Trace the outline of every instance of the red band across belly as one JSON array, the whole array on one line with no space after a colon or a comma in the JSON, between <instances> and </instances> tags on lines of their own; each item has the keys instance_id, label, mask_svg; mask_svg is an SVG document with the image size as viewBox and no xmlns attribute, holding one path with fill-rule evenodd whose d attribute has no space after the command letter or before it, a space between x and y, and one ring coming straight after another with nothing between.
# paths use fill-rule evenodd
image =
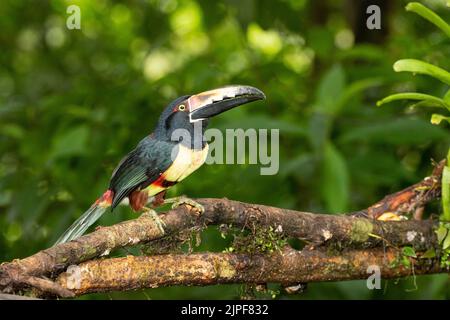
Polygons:
<instances>
[{"instance_id":1,"label":"red band across belly","mask_svg":"<svg viewBox=\"0 0 450 320\"><path fill-rule=\"evenodd\" d=\"M163 173L158 179L151 184L151 185L164 188L168 188L176 184L178 182L176 181L171 181L165 180L165 177Z\"/></svg>"}]
</instances>

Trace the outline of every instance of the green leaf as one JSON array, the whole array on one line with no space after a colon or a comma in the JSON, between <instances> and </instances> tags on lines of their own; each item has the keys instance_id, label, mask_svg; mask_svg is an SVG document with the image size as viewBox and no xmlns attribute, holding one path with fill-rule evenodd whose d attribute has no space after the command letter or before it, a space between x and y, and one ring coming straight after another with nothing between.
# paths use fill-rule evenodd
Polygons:
<instances>
[{"instance_id":1,"label":"green leaf","mask_svg":"<svg viewBox=\"0 0 450 320\"><path fill-rule=\"evenodd\" d=\"M440 124L441 121L444 120L450 123L450 117L447 117L440 114L432 114L431 121L431 123L436 125Z\"/></svg>"},{"instance_id":2,"label":"green leaf","mask_svg":"<svg viewBox=\"0 0 450 320\"><path fill-rule=\"evenodd\" d=\"M416 258L417 256L415 251L413 247L406 246L408 247L403 247L402 251L403 255L408 257L412 257Z\"/></svg>"},{"instance_id":3,"label":"green leaf","mask_svg":"<svg viewBox=\"0 0 450 320\"><path fill-rule=\"evenodd\" d=\"M336 65L327 72L321 80L317 89L316 94L315 109L327 113L334 114L338 109L337 101L341 98L345 85L345 73L341 65Z\"/></svg>"},{"instance_id":4,"label":"green leaf","mask_svg":"<svg viewBox=\"0 0 450 320\"><path fill-rule=\"evenodd\" d=\"M402 265L408 268L411 266L411 263L408 257L407 256L403 256L402 259Z\"/></svg>"},{"instance_id":5,"label":"green leaf","mask_svg":"<svg viewBox=\"0 0 450 320\"><path fill-rule=\"evenodd\" d=\"M311 171L314 166L315 161L312 155L307 153L301 153L300 155L284 162L284 164L280 169L280 175L285 176L294 172L300 175L305 175L305 171Z\"/></svg>"},{"instance_id":6,"label":"green leaf","mask_svg":"<svg viewBox=\"0 0 450 320\"><path fill-rule=\"evenodd\" d=\"M393 67L394 71L399 72L409 72L423 74L431 76L449 85L450 85L450 73L443 69L433 65L420 60L412 59L403 59L395 62Z\"/></svg>"},{"instance_id":7,"label":"green leaf","mask_svg":"<svg viewBox=\"0 0 450 320\"><path fill-rule=\"evenodd\" d=\"M443 100L439 98L435 97L431 95L419 93L407 92L408 93L403 93L393 94L388 96L377 102L377 106L381 106L382 105L393 101L404 100L416 100L425 101L430 103L433 105L444 108L450 110L450 105L449 105Z\"/></svg>"},{"instance_id":8,"label":"green leaf","mask_svg":"<svg viewBox=\"0 0 450 320\"><path fill-rule=\"evenodd\" d=\"M442 224L441 223L439 227L436 231L438 242L440 245L443 242L447 235L449 230Z\"/></svg>"},{"instance_id":9,"label":"green leaf","mask_svg":"<svg viewBox=\"0 0 450 320\"><path fill-rule=\"evenodd\" d=\"M430 125L428 121L414 118L399 118L401 119L385 120L381 120L363 125L354 127L353 130L345 132L340 138L338 142L348 144L348 143L361 141L378 142L383 144L404 145L413 145L441 139L448 139L449 135L447 131L439 127Z\"/></svg>"},{"instance_id":10,"label":"green leaf","mask_svg":"<svg viewBox=\"0 0 450 320\"><path fill-rule=\"evenodd\" d=\"M51 154L51 158L56 158L64 156L69 156L78 155L84 153L87 149L87 144L89 136L89 129L85 126L79 126L64 133L56 137L54 141Z\"/></svg>"},{"instance_id":11,"label":"green leaf","mask_svg":"<svg viewBox=\"0 0 450 320\"><path fill-rule=\"evenodd\" d=\"M445 250L449 248L450 246L450 234L447 234L447 235L443 242L442 247Z\"/></svg>"},{"instance_id":12,"label":"green leaf","mask_svg":"<svg viewBox=\"0 0 450 320\"><path fill-rule=\"evenodd\" d=\"M19 140L23 138L25 134L25 130L20 126L16 124L10 123L1 124L0 133L2 136L9 137Z\"/></svg>"},{"instance_id":13,"label":"green leaf","mask_svg":"<svg viewBox=\"0 0 450 320\"><path fill-rule=\"evenodd\" d=\"M442 176L441 194L441 199L442 203L443 211L442 219L446 221L450 221L450 167L447 165L444 168ZM448 165L450 162L450 150L448 152L447 159L447 163Z\"/></svg>"},{"instance_id":14,"label":"green leaf","mask_svg":"<svg viewBox=\"0 0 450 320\"><path fill-rule=\"evenodd\" d=\"M430 100L421 100L423 101L416 102L409 106L410 109L425 108L432 108L441 107L441 105L438 105L434 102ZM445 107L450 106L449 104L444 105L447 106Z\"/></svg>"},{"instance_id":15,"label":"green leaf","mask_svg":"<svg viewBox=\"0 0 450 320\"><path fill-rule=\"evenodd\" d=\"M366 60L372 62L376 62L385 59L385 52L382 48L372 44L355 44L355 46L346 50L339 51L335 54L341 59L345 59Z\"/></svg>"},{"instance_id":16,"label":"green leaf","mask_svg":"<svg viewBox=\"0 0 450 320\"><path fill-rule=\"evenodd\" d=\"M349 100L357 94L364 91L369 88L371 87L378 86L382 84L382 82L381 78L368 78L370 79L365 79L353 82L348 86L345 89L341 97L337 103L335 108L336 112L338 112L347 104Z\"/></svg>"},{"instance_id":17,"label":"green leaf","mask_svg":"<svg viewBox=\"0 0 450 320\"><path fill-rule=\"evenodd\" d=\"M19 223L13 222L8 226L8 227L4 233L4 235L5 239L9 242L14 242L20 239L23 233L22 227Z\"/></svg>"},{"instance_id":18,"label":"green leaf","mask_svg":"<svg viewBox=\"0 0 450 320\"><path fill-rule=\"evenodd\" d=\"M436 254L435 249L431 248L432 249L429 249L419 257L422 259L430 259L436 257Z\"/></svg>"},{"instance_id":19,"label":"green leaf","mask_svg":"<svg viewBox=\"0 0 450 320\"><path fill-rule=\"evenodd\" d=\"M450 106L450 90L448 90L444 96L443 101L444 99L445 103L449 104Z\"/></svg>"},{"instance_id":20,"label":"green leaf","mask_svg":"<svg viewBox=\"0 0 450 320\"><path fill-rule=\"evenodd\" d=\"M331 142L327 142L325 146L323 164L321 182L321 189L322 197L328 210L335 213L346 211L349 194L349 175L347 165L345 160L341 154Z\"/></svg>"},{"instance_id":21,"label":"green leaf","mask_svg":"<svg viewBox=\"0 0 450 320\"><path fill-rule=\"evenodd\" d=\"M449 37L450 37L450 25L447 24L441 17L431 10L421 4L417 2L412 2L407 4L406 9L408 11L414 12L421 16L435 25L439 28Z\"/></svg>"}]
</instances>

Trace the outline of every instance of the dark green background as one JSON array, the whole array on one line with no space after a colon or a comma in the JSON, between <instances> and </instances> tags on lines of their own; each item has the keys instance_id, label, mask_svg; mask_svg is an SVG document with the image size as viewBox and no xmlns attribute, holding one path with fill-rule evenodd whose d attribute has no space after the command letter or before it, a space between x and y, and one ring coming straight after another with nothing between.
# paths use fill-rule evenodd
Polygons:
<instances>
[{"instance_id":1,"label":"dark green background","mask_svg":"<svg viewBox=\"0 0 450 320\"><path fill-rule=\"evenodd\" d=\"M121 2L111 1L31 1L1 0L0 9L0 262L26 256L50 245L104 190L115 164L144 136L151 132L162 109L175 97L233 83L254 85L266 92L267 100L233 110L213 120L211 126L221 128L280 128L280 172L274 176L260 176L258 165L205 165L181 184L171 189L170 195L185 194L191 197L221 197L307 211L333 213L363 209L386 195L418 181L431 171L431 158L439 160L445 156L450 140L449 127L430 125L428 110L408 111L406 102L396 102L377 109L376 101L393 92L416 91L442 96L449 88L432 78L394 72L391 65L399 58L419 58L449 70L450 45L444 34L425 20L403 9L407 1L323 1L301 0L256 1L158 0ZM292 298L439 298L449 298L448 275L417 277L417 289L412 278L383 282L383 290L368 291L364 281L320 284L310 284L306 293ZM242 292L241 286L179 287L89 296L93 298L238 298ZM228 245L214 227L203 233L203 243L197 250L222 250ZM382 10L382 30L368 30L365 26L367 5L378 3ZM81 7L81 30L69 30L65 27L66 9L70 3ZM99 223L107 225L137 216L126 207L103 217ZM423 1L449 22L450 11L442 1Z\"/></svg>"}]
</instances>

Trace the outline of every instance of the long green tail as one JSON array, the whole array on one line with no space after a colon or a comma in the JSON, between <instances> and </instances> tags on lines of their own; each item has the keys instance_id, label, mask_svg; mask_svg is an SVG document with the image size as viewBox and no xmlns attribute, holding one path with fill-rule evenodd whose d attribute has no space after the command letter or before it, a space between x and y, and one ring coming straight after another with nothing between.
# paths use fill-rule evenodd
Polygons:
<instances>
[{"instance_id":1,"label":"long green tail","mask_svg":"<svg viewBox=\"0 0 450 320\"><path fill-rule=\"evenodd\" d=\"M83 235L86 230L94 223L98 220L109 207L105 206L101 206L97 203L93 205L82 215L70 226L57 241L55 245L67 242L75 239Z\"/></svg>"}]
</instances>

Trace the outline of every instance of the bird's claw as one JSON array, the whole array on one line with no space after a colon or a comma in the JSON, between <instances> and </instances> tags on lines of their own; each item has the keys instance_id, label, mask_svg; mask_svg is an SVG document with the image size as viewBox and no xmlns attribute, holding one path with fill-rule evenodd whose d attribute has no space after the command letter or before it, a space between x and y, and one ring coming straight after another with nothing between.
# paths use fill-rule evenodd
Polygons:
<instances>
[{"instance_id":1,"label":"bird's claw","mask_svg":"<svg viewBox=\"0 0 450 320\"><path fill-rule=\"evenodd\" d=\"M183 196L179 196L181 197L177 197L165 200L165 203L172 203L172 209L175 209L181 205L184 204L188 205L196 209L199 214L203 214L205 211L204 206L190 198Z\"/></svg>"},{"instance_id":2,"label":"bird's claw","mask_svg":"<svg viewBox=\"0 0 450 320\"><path fill-rule=\"evenodd\" d=\"M166 227L166 223L159 217L155 210L154 210L150 208L144 207L144 211L141 215L141 217L147 217L152 219L155 223L159 230L160 230L162 234L165 234L165 232L164 228Z\"/></svg>"}]
</instances>

